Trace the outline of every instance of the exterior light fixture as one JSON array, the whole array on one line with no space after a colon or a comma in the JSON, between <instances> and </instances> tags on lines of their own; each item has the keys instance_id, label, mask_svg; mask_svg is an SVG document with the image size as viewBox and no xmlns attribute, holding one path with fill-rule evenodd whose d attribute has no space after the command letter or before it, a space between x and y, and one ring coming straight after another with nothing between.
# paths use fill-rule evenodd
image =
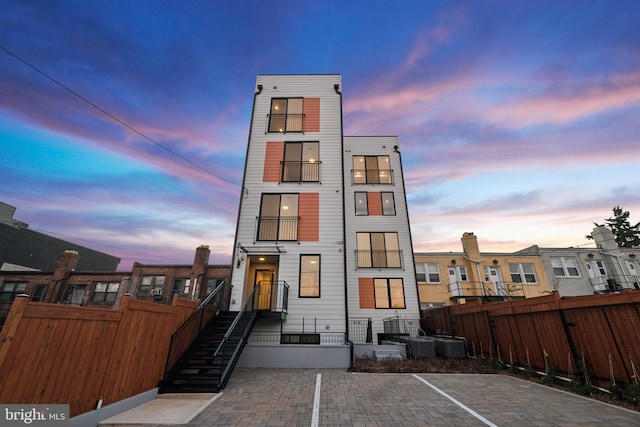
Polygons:
<instances>
[{"instance_id":1,"label":"exterior light fixture","mask_svg":"<svg viewBox=\"0 0 640 427\"><path fill-rule=\"evenodd\" d=\"M632 253L628 255L630 256L628 257L632 258L636 258L636 254L634 253Z\"/></svg>"},{"instance_id":2,"label":"exterior light fixture","mask_svg":"<svg viewBox=\"0 0 640 427\"><path fill-rule=\"evenodd\" d=\"M594 254L592 253L590 253L586 256L588 256L588 258L594 258Z\"/></svg>"},{"instance_id":3,"label":"exterior light fixture","mask_svg":"<svg viewBox=\"0 0 640 427\"><path fill-rule=\"evenodd\" d=\"M452 259L451 262L451 264L455 265L457 263L455 259Z\"/></svg>"},{"instance_id":4,"label":"exterior light fixture","mask_svg":"<svg viewBox=\"0 0 640 427\"><path fill-rule=\"evenodd\" d=\"M494 265L498 265L498 263L499 263L497 259L495 259L492 261Z\"/></svg>"}]
</instances>

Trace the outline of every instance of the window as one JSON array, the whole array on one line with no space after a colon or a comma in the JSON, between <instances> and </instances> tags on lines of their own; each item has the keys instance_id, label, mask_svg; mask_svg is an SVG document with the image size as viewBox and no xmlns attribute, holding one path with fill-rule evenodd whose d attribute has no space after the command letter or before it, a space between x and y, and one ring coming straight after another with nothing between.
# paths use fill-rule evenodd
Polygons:
<instances>
[{"instance_id":1,"label":"window","mask_svg":"<svg viewBox=\"0 0 640 427\"><path fill-rule=\"evenodd\" d=\"M416 271L418 282L435 283L441 283L440 276L439 267L439 263L416 263Z\"/></svg>"},{"instance_id":2,"label":"window","mask_svg":"<svg viewBox=\"0 0 640 427\"><path fill-rule=\"evenodd\" d=\"M375 308L405 308L404 294L403 289L403 283L402 279L380 279L376 278L374 281L375 303Z\"/></svg>"},{"instance_id":3,"label":"window","mask_svg":"<svg viewBox=\"0 0 640 427\"><path fill-rule=\"evenodd\" d=\"M4 303L13 302L16 296L25 293L27 285L27 282L5 282L2 288L2 292L0 294L0 303Z\"/></svg>"},{"instance_id":4,"label":"window","mask_svg":"<svg viewBox=\"0 0 640 427\"><path fill-rule=\"evenodd\" d=\"M389 160L389 156L353 156L353 184L392 184L392 177Z\"/></svg>"},{"instance_id":5,"label":"window","mask_svg":"<svg viewBox=\"0 0 640 427\"><path fill-rule=\"evenodd\" d=\"M532 263L509 263L509 267L512 283L524 283L526 284L537 283L534 267Z\"/></svg>"},{"instance_id":6,"label":"window","mask_svg":"<svg viewBox=\"0 0 640 427\"><path fill-rule=\"evenodd\" d=\"M31 301L36 302L41 302L44 298L46 294L48 288L48 284L39 284L37 285L36 285L35 289L31 298Z\"/></svg>"},{"instance_id":7,"label":"window","mask_svg":"<svg viewBox=\"0 0 640 427\"><path fill-rule=\"evenodd\" d=\"M301 255L300 260L300 264L299 297L320 297L320 255Z\"/></svg>"},{"instance_id":8,"label":"window","mask_svg":"<svg viewBox=\"0 0 640 427\"><path fill-rule=\"evenodd\" d=\"M213 278L207 280L206 291L206 295L208 295L212 293L219 285L223 284L225 280L221 278Z\"/></svg>"},{"instance_id":9,"label":"window","mask_svg":"<svg viewBox=\"0 0 640 427\"><path fill-rule=\"evenodd\" d=\"M282 182L319 182L319 142L287 142L285 145L282 175Z\"/></svg>"},{"instance_id":10,"label":"window","mask_svg":"<svg viewBox=\"0 0 640 427\"><path fill-rule=\"evenodd\" d=\"M366 192L355 192L355 215L360 216L364 216L368 215L368 211L367 194Z\"/></svg>"},{"instance_id":11,"label":"window","mask_svg":"<svg viewBox=\"0 0 640 427\"><path fill-rule=\"evenodd\" d=\"M357 233L357 266L360 268L398 268L402 267L397 233L391 232L387 232L371 233L366 232L362 233Z\"/></svg>"},{"instance_id":12,"label":"window","mask_svg":"<svg viewBox=\"0 0 640 427\"><path fill-rule=\"evenodd\" d=\"M551 262L554 274L557 277L581 277L575 257L551 257Z\"/></svg>"},{"instance_id":13,"label":"window","mask_svg":"<svg viewBox=\"0 0 640 427\"><path fill-rule=\"evenodd\" d=\"M394 194L393 192L381 192L382 204L382 211L383 215L389 215L393 216L396 215L395 207Z\"/></svg>"},{"instance_id":14,"label":"window","mask_svg":"<svg viewBox=\"0 0 640 427\"><path fill-rule=\"evenodd\" d=\"M66 293L64 298L64 302L70 304L77 305L81 305L84 295L86 288L86 284L76 284L74 285L69 285Z\"/></svg>"},{"instance_id":15,"label":"window","mask_svg":"<svg viewBox=\"0 0 640 427\"><path fill-rule=\"evenodd\" d=\"M100 282L96 284L92 302L114 302L116 299L120 284L119 282L114 282L108 283Z\"/></svg>"},{"instance_id":16,"label":"window","mask_svg":"<svg viewBox=\"0 0 640 427\"><path fill-rule=\"evenodd\" d=\"M165 276L160 276L148 275L142 277L141 284L138 291L138 295L145 295L154 294L157 292L161 293L164 286ZM157 288L160 291L156 291Z\"/></svg>"},{"instance_id":17,"label":"window","mask_svg":"<svg viewBox=\"0 0 640 427\"><path fill-rule=\"evenodd\" d=\"M178 295L182 294L185 295L189 294L191 282L191 278L177 278L173 280L172 291L172 295Z\"/></svg>"},{"instance_id":18,"label":"window","mask_svg":"<svg viewBox=\"0 0 640 427\"><path fill-rule=\"evenodd\" d=\"M303 132L303 98L273 98L271 101L271 107L269 121L269 132L276 132L280 133L293 132Z\"/></svg>"},{"instance_id":19,"label":"window","mask_svg":"<svg viewBox=\"0 0 640 427\"><path fill-rule=\"evenodd\" d=\"M298 194L264 194L262 197L261 206L258 229L258 240L269 240L294 241L298 239Z\"/></svg>"}]
</instances>

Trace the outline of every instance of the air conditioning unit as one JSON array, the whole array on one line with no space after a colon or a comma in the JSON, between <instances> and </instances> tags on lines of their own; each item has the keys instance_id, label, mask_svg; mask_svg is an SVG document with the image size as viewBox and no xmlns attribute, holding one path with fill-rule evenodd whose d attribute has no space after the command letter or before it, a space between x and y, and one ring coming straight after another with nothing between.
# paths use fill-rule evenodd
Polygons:
<instances>
[{"instance_id":1,"label":"air conditioning unit","mask_svg":"<svg viewBox=\"0 0 640 427\"><path fill-rule=\"evenodd\" d=\"M154 288L156 289L151 289L151 295L162 295L162 288Z\"/></svg>"}]
</instances>

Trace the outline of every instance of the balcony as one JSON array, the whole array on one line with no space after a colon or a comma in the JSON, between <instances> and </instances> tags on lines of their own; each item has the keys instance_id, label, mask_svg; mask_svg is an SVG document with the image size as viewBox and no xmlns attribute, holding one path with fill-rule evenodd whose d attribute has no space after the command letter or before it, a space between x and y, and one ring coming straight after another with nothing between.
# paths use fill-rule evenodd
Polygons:
<instances>
[{"instance_id":1,"label":"balcony","mask_svg":"<svg viewBox=\"0 0 640 427\"><path fill-rule=\"evenodd\" d=\"M281 161L282 169L282 182L319 182L319 170L321 162L315 161Z\"/></svg>"},{"instance_id":2,"label":"balcony","mask_svg":"<svg viewBox=\"0 0 640 427\"><path fill-rule=\"evenodd\" d=\"M257 231L256 235L258 241L296 241L298 238L298 227L299 217L269 216L256 217L257 227Z\"/></svg>"},{"instance_id":3,"label":"balcony","mask_svg":"<svg viewBox=\"0 0 640 427\"><path fill-rule=\"evenodd\" d=\"M461 281L449 283L448 287L450 295L450 300L456 300L463 298L468 300L481 299L488 301L494 301L525 298L523 283L505 282L483 282Z\"/></svg>"},{"instance_id":4,"label":"balcony","mask_svg":"<svg viewBox=\"0 0 640 427\"><path fill-rule=\"evenodd\" d=\"M355 254L357 262L357 268L400 268L404 270L403 259L403 255L401 250L355 250Z\"/></svg>"},{"instance_id":5,"label":"balcony","mask_svg":"<svg viewBox=\"0 0 640 427\"><path fill-rule=\"evenodd\" d=\"M267 116L266 133L303 133L304 114L268 114Z\"/></svg>"},{"instance_id":6,"label":"balcony","mask_svg":"<svg viewBox=\"0 0 640 427\"><path fill-rule=\"evenodd\" d=\"M605 293L618 292L624 289L629 289L640 290L640 277L636 276L607 275L605 276L600 276L588 279L593 289L594 293Z\"/></svg>"},{"instance_id":7,"label":"balcony","mask_svg":"<svg viewBox=\"0 0 640 427\"><path fill-rule=\"evenodd\" d=\"M352 169L352 184L356 185L363 184L383 184L387 185L389 184L393 185L393 170L389 169L379 169Z\"/></svg>"}]
</instances>

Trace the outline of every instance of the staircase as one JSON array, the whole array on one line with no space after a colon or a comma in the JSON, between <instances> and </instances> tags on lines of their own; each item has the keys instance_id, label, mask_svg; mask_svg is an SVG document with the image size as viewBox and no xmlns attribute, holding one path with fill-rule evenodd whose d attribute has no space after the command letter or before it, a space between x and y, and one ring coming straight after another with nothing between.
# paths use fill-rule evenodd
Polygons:
<instances>
[{"instance_id":1,"label":"staircase","mask_svg":"<svg viewBox=\"0 0 640 427\"><path fill-rule=\"evenodd\" d=\"M213 318L191 345L184 355L160 384L159 393L185 393L218 392L224 388L237 361L256 320L256 311L243 311L239 312L221 312Z\"/></svg>"}]
</instances>

